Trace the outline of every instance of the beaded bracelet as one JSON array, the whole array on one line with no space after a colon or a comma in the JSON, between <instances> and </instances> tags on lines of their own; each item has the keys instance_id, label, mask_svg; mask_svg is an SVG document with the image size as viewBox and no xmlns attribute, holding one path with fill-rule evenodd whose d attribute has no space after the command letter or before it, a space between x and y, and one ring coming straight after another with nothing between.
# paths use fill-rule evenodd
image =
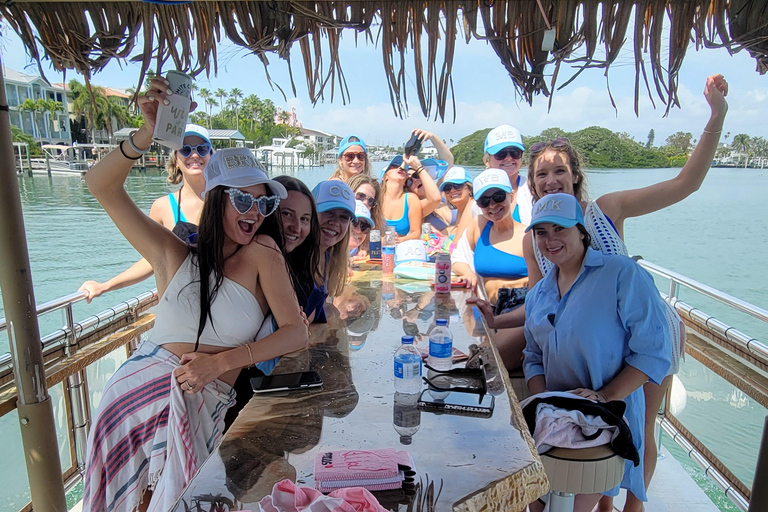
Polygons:
<instances>
[{"instance_id":1,"label":"beaded bracelet","mask_svg":"<svg viewBox=\"0 0 768 512\"><path fill-rule=\"evenodd\" d=\"M143 156L149 152L149 148L147 148L143 150L138 148L135 144L133 140L133 137L137 130L133 130L129 135L128 139L129 145L133 151Z\"/></svg>"},{"instance_id":2,"label":"beaded bracelet","mask_svg":"<svg viewBox=\"0 0 768 512\"><path fill-rule=\"evenodd\" d=\"M127 159L135 161L141 158L142 154L136 157L132 157L126 154L123 147L124 140L119 144L119 148L123 156Z\"/></svg>"}]
</instances>

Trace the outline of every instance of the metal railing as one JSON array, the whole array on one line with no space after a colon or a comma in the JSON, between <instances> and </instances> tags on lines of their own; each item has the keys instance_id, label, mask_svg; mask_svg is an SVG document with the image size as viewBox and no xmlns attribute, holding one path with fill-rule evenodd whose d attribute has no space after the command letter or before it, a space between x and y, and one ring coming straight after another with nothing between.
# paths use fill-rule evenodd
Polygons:
<instances>
[{"instance_id":1,"label":"metal railing","mask_svg":"<svg viewBox=\"0 0 768 512\"><path fill-rule=\"evenodd\" d=\"M706 297L768 324L768 311L714 288L639 258L638 263L652 274L669 280L669 294L660 293L678 312L689 330L701 335L700 339L723 350L723 358L734 362L738 367L745 366L741 361L746 360L758 368L762 375L768 373L768 345L736 329L678 298L680 287L684 287ZM751 491L710 451L690 432L681 423L669 410L669 394L657 421L659 425L689 456L704 472L707 477L742 511L765 510L768 504L750 503ZM733 384L743 381L743 375L736 375L732 368L722 365L717 373ZM768 396L755 388L746 390L738 387L763 404L768 403ZM690 350L690 344L685 351L706 365L712 364L712 360L706 361L698 351ZM759 458L768 455L760 453ZM764 431L763 438L768 433Z\"/></svg>"},{"instance_id":2,"label":"metal railing","mask_svg":"<svg viewBox=\"0 0 768 512\"><path fill-rule=\"evenodd\" d=\"M106 338L140 320L142 312L155 305L158 297L155 289L129 299L78 322L74 321L73 305L86 298L85 293L76 292L39 305L36 309L38 317L59 310L64 311L64 325L41 338L46 359L46 371L59 363L63 368L56 367L62 374L65 396L66 419L70 448L71 467L64 469L65 488L70 489L80 480L84 466L88 427L90 423L90 405L86 367L66 363L98 340L92 340L84 345L84 340L91 338ZM11 353L0 354L0 379L12 378L13 364ZM0 417L15 409L15 395L6 393L0 403ZM108 349L113 351L131 344L131 338ZM0 387L0 391L11 389L15 385L12 380ZM7 330L6 321L4 317L0 321L0 333Z\"/></svg>"}]
</instances>

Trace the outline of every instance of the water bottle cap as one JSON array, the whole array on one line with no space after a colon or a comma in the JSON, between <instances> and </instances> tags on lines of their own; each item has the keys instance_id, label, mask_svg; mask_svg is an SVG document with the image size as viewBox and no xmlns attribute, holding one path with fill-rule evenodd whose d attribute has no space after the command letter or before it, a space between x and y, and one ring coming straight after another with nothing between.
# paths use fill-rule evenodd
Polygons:
<instances>
[{"instance_id":1,"label":"water bottle cap","mask_svg":"<svg viewBox=\"0 0 768 512\"><path fill-rule=\"evenodd\" d=\"M446 326L447 324L447 319L440 318L442 319L436 319L436 325L439 326Z\"/></svg>"},{"instance_id":2,"label":"water bottle cap","mask_svg":"<svg viewBox=\"0 0 768 512\"><path fill-rule=\"evenodd\" d=\"M402 344L413 344L414 342L414 337L409 335L405 336L404 335L401 339Z\"/></svg>"},{"instance_id":3,"label":"water bottle cap","mask_svg":"<svg viewBox=\"0 0 768 512\"><path fill-rule=\"evenodd\" d=\"M401 435L400 438L400 443L404 445L410 445L412 442L412 436L405 435Z\"/></svg>"}]
</instances>

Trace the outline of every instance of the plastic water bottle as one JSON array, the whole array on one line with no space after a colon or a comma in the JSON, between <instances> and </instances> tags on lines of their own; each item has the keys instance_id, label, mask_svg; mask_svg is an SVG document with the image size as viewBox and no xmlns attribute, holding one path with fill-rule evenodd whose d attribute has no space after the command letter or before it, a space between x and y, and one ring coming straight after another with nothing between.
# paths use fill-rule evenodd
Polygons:
<instances>
[{"instance_id":1,"label":"plastic water bottle","mask_svg":"<svg viewBox=\"0 0 768 512\"><path fill-rule=\"evenodd\" d=\"M420 429L420 411L418 407L419 394L407 394L395 392L394 396L393 419L393 425L394 429L400 436L400 443L404 445L410 445L412 442L412 437Z\"/></svg>"},{"instance_id":2,"label":"plastic water bottle","mask_svg":"<svg viewBox=\"0 0 768 512\"><path fill-rule=\"evenodd\" d=\"M447 325L447 319L441 318L436 320L436 326L430 331L429 338L429 365L438 370L446 370L451 368L452 364L452 345L453 337Z\"/></svg>"},{"instance_id":3,"label":"plastic water bottle","mask_svg":"<svg viewBox=\"0 0 768 512\"><path fill-rule=\"evenodd\" d=\"M413 336L402 336L402 344L395 353L394 360L395 391L400 393L409 394L414 394L421 391L422 373L422 361L420 353L413 345L414 340Z\"/></svg>"}]
</instances>

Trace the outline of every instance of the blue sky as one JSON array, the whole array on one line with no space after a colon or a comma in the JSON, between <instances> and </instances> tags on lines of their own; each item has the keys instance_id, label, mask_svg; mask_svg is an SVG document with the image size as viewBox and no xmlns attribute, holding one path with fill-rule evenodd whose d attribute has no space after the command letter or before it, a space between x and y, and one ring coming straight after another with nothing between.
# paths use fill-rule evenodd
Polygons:
<instances>
[{"instance_id":1,"label":"blue sky","mask_svg":"<svg viewBox=\"0 0 768 512\"><path fill-rule=\"evenodd\" d=\"M631 39L626 42L621 54L610 70L610 83L617 110L610 103L603 70L588 70L566 88L556 93L551 110L547 112L548 98L535 96L533 107L520 101L506 72L495 53L486 43L474 40L467 44L461 36L457 39L453 74L456 102L456 123L449 106L445 123L425 119L419 108L411 73L407 75L411 86L408 92L410 116L403 121L393 114L382 64L381 50L359 37L357 47L353 31L342 35L341 61L351 97L347 105L342 105L339 94L333 103L327 93L325 102L313 106L306 91L303 66L298 44L293 47L293 74L296 79L297 95L285 101L279 91L270 89L261 62L247 51L228 44L220 45L218 76L198 77L198 86L211 89L239 87L247 95L253 93L285 108L295 107L304 127L326 130L341 136L354 132L371 144L389 143L399 145L406 140L410 130L417 127L433 131L450 143L476 130L507 123L517 126L524 135L535 135L545 128L557 126L571 132L594 124L625 132L644 142L650 129L655 129L657 146L670 134L680 130L692 132L697 139L710 113L702 93L706 76L720 72L730 83L729 112L723 132L768 136L768 91L765 78L755 71L755 62L745 51L732 56L724 49L704 49L698 52L691 44L679 76L680 109L673 109L665 119L663 105L657 98L655 111L647 96L641 94L639 118L633 112L634 64ZM139 71L138 64L113 62L93 78L95 84L117 87L134 87ZM33 75L37 72L13 31L3 30L2 53L4 65ZM288 94L290 90L286 63L275 55L269 55L271 76ZM44 63L48 80L60 81L62 77ZM571 72L563 66L559 82L564 83ZM412 62L412 54L407 54L406 61ZM69 71L67 79L78 76Z\"/></svg>"}]
</instances>

